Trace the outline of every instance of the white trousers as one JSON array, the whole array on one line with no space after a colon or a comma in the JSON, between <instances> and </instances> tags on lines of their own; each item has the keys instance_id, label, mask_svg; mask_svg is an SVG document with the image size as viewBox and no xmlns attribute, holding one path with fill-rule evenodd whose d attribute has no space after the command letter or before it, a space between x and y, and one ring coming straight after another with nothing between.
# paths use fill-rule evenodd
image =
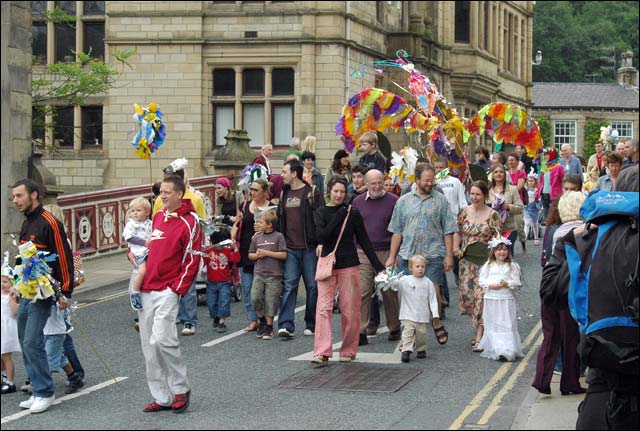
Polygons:
<instances>
[{"instance_id":1,"label":"white trousers","mask_svg":"<svg viewBox=\"0 0 640 431\"><path fill-rule=\"evenodd\" d=\"M147 381L151 394L160 405L169 406L173 401L174 395L188 392L190 388L187 378L187 370L181 354L180 346L175 322L179 308L180 297L168 288L162 291L145 292L141 294L143 310L138 312L142 350L145 360Z\"/></svg>"}]
</instances>

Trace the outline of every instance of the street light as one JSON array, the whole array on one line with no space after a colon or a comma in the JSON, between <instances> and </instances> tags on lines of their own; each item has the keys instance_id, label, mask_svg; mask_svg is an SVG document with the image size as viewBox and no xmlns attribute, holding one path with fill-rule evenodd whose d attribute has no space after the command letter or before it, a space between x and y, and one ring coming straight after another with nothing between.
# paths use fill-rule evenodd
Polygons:
<instances>
[{"instance_id":1,"label":"street light","mask_svg":"<svg viewBox=\"0 0 640 431\"><path fill-rule=\"evenodd\" d=\"M540 65L542 62L542 51L538 50L535 57L535 61L532 61L532 65Z\"/></svg>"}]
</instances>

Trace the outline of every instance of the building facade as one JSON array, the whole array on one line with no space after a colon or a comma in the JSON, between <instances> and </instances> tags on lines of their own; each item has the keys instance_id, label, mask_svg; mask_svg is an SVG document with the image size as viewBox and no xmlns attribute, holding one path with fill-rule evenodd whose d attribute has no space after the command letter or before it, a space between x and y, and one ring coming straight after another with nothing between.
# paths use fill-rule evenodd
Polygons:
<instances>
[{"instance_id":1,"label":"building facade","mask_svg":"<svg viewBox=\"0 0 640 431\"><path fill-rule=\"evenodd\" d=\"M372 67L373 61L395 58L396 50L405 49L417 68L429 76L461 115L469 117L485 104L498 101L531 107L532 1L432 1L215 1L173 2L79 1L75 2L33 2L34 55L38 63L73 60L69 50L89 50L109 61L112 49L137 51L129 60L134 70L124 69L114 88L84 106L61 107L53 130L33 131L43 142L55 142L58 150L46 157L45 163L68 192L149 182L170 161L180 156L190 159L189 176L198 176L215 173L214 151L224 145L227 129L247 129L251 147L274 144L278 160L292 137L317 136L317 165L324 170L341 144L335 133L335 124L348 97L366 87L377 86L402 94L394 84L404 77L391 70L378 75ZM133 104L145 105L158 102L164 114L168 134L164 145L147 161L136 158L131 145ZM76 17L76 27L70 30L43 20L41 10L53 10L54 3ZM410 138L402 132L388 135L394 148L407 143ZM42 73L43 66L35 65L34 74Z\"/></svg>"}]
</instances>

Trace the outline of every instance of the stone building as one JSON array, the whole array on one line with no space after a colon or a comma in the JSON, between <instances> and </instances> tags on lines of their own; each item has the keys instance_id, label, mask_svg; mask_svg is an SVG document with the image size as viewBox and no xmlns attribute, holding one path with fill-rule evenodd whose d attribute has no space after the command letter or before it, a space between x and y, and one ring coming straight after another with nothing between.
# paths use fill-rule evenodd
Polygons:
<instances>
[{"instance_id":1,"label":"stone building","mask_svg":"<svg viewBox=\"0 0 640 431\"><path fill-rule=\"evenodd\" d=\"M613 129L617 130L620 138L639 138L639 116L638 72L631 62L633 52L623 53L623 63L616 73L618 83L534 83L533 90L533 102L532 115L537 118L542 117L548 118L551 124L554 144L558 147L565 143L571 144L576 154L584 157L585 133L585 126L589 120L607 120Z\"/></svg>"},{"instance_id":2,"label":"stone building","mask_svg":"<svg viewBox=\"0 0 640 431\"><path fill-rule=\"evenodd\" d=\"M43 21L41 11L55 6L50 2L34 2L34 56L40 63L69 60L70 51L91 49L108 60L112 49L135 49L137 54L129 59L135 70L124 69L114 89L84 106L62 107L54 131L35 131L43 141L59 143L59 150L45 161L67 192L147 182L177 156L190 159L189 176L215 173L214 151L224 145L227 129L246 129L256 150L268 142L276 147L274 161L279 158L292 136L316 135L318 166L324 170L341 144L334 132L343 104L353 93L372 85L400 92L392 82L402 78L390 70L377 75L371 66L373 61L394 58L396 50L405 49L417 68L428 75L463 116L469 117L488 102L503 101L530 108L533 1L432 1L195 1L173 2L84 1L56 3L78 19L74 30ZM157 102L165 115L167 141L151 158L151 175L148 161L137 159L131 146L133 103L144 105ZM396 148L409 140L405 133L388 136ZM35 65L34 74L41 72L43 66Z\"/></svg>"},{"instance_id":3,"label":"stone building","mask_svg":"<svg viewBox=\"0 0 640 431\"><path fill-rule=\"evenodd\" d=\"M11 186L17 181L26 177L37 178L33 163L30 163L31 149L30 137L31 113L31 80L30 13L28 1L6 1L1 3L2 20L1 31L1 107L2 111L1 118L2 123L1 132L2 165L1 186L1 231L2 251L7 250L11 241L8 235L17 233L24 217L12 205Z\"/></svg>"}]
</instances>

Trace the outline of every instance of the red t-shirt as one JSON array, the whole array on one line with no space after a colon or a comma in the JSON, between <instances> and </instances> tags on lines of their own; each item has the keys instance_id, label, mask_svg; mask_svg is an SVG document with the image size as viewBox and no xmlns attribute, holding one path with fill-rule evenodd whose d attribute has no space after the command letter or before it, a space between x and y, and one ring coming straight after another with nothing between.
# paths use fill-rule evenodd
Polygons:
<instances>
[{"instance_id":1,"label":"red t-shirt","mask_svg":"<svg viewBox=\"0 0 640 431\"><path fill-rule=\"evenodd\" d=\"M514 173L510 172L509 173L511 180L513 186L517 187L519 179L521 178L525 180L525 185L520 191L519 189L519 193L521 200L524 200L523 195L527 193L526 188L526 173L522 170L518 170Z\"/></svg>"},{"instance_id":2,"label":"red t-shirt","mask_svg":"<svg viewBox=\"0 0 640 431\"><path fill-rule=\"evenodd\" d=\"M232 251L228 246L221 249L217 249L210 247L203 251L209 256L204 258L204 262L207 268L207 280L211 282L223 282L231 280L231 272L230 263L238 263L240 260L240 253L237 251Z\"/></svg>"}]
</instances>

